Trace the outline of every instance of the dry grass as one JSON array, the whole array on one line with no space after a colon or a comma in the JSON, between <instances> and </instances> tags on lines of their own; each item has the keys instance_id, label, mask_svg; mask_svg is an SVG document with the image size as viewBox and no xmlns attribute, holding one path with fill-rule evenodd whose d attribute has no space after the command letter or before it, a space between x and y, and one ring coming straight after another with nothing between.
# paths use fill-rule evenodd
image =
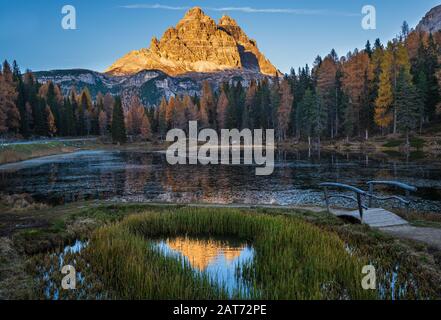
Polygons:
<instances>
[{"instance_id":1,"label":"dry grass","mask_svg":"<svg viewBox=\"0 0 441 320\"><path fill-rule=\"evenodd\" d=\"M64 146L64 144L60 142L51 142L47 143L39 143L16 145L4 146L0 146L0 164L4 164L27 160L33 158L47 156L62 153L71 152L73 148Z\"/></svg>"}]
</instances>

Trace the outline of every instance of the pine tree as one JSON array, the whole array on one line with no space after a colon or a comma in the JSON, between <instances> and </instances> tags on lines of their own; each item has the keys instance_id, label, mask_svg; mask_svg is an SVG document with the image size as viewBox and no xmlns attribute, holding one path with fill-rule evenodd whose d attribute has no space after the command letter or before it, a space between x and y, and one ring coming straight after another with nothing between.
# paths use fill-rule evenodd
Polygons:
<instances>
[{"instance_id":1,"label":"pine tree","mask_svg":"<svg viewBox=\"0 0 441 320\"><path fill-rule=\"evenodd\" d=\"M332 55L328 55L323 61L320 67L317 71L317 91L319 96L321 100L325 105L329 111L329 126L331 134L331 138L337 135L338 130L337 127L338 126L337 119L338 96L337 79L338 66Z\"/></svg>"},{"instance_id":2,"label":"pine tree","mask_svg":"<svg viewBox=\"0 0 441 320\"><path fill-rule=\"evenodd\" d=\"M396 95L398 76L402 69L404 72L410 74L410 68L411 68L409 56L407 50L402 42L390 42L388 46L388 50L392 52L392 79L394 98ZM398 120L397 122L398 105L396 99L394 99L393 108L393 133L396 134L397 132L397 126Z\"/></svg>"},{"instance_id":3,"label":"pine tree","mask_svg":"<svg viewBox=\"0 0 441 320\"><path fill-rule=\"evenodd\" d=\"M307 89L302 100L299 104L297 112L297 118L298 122L297 125L299 129L299 134L304 135L308 137L308 142L310 139L313 134L313 128L315 124L313 119L314 115L314 108L316 107L317 103L316 95L314 93L311 89Z\"/></svg>"},{"instance_id":4,"label":"pine tree","mask_svg":"<svg viewBox=\"0 0 441 320\"><path fill-rule=\"evenodd\" d=\"M410 32L410 29L408 24L407 21L404 21L401 28L401 32L400 37L404 40L406 40Z\"/></svg>"},{"instance_id":5,"label":"pine tree","mask_svg":"<svg viewBox=\"0 0 441 320\"><path fill-rule=\"evenodd\" d=\"M19 131L23 137L29 137L31 133L30 131L29 120L27 116L26 106L28 103L26 100L26 87L20 70L16 61L14 59L13 66L13 78L16 85L17 96L16 101L16 105L18 109L20 116L20 127Z\"/></svg>"},{"instance_id":6,"label":"pine tree","mask_svg":"<svg viewBox=\"0 0 441 320\"><path fill-rule=\"evenodd\" d=\"M34 113L35 125L35 133L40 136L48 136L49 132L46 110L46 108L47 104L44 98L38 98L38 101L33 113Z\"/></svg>"},{"instance_id":7,"label":"pine tree","mask_svg":"<svg viewBox=\"0 0 441 320\"><path fill-rule=\"evenodd\" d=\"M426 109L427 101L428 87L427 78L425 73L424 70L420 70L416 79L416 88L418 92L418 96L420 100L418 111L419 126L419 130L420 134L421 134L424 122L425 122Z\"/></svg>"},{"instance_id":8,"label":"pine tree","mask_svg":"<svg viewBox=\"0 0 441 320\"><path fill-rule=\"evenodd\" d=\"M110 131L110 127L112 122L112 116L113 112L114 100L113 96L109 93L106 93L103 100L104 111L105 111L107 119L106 120L108 126L107 131Z\"/></svg>"},{"instance_id":9,"label":"pine tree","mask_svg":"<svg viewBox=\"0 0 441 320\"><path fill-rule=\"evenodd\" d=\"M349 139L354 133L355 124L357 120L356 114L354 110L353 104L349 103L349 98L345 95L343 95L342 101L342 105L344 112L344 120L343 124L344 128L344 132L346 136L346 141L349 142Z\"/></svg>"},{"instance_id":10,"label":"pine tree","mask_svg":"<svg viewBox=\"0 0 441 320\"><path fill-rule=\"evenodd\" d=\"M314 102L313 107L311 111L312 131L313 136L317 139L319 146L321 142L321 136L325 130L326 129L327 117L327 112L328 112L326 107L322 102L319 96L315 95L314 96Z\"/></svg>"},{"instance_id":11,"label":"pine tree","mask_svg":"<svg viewBox=\"0 0 441 320\"><path fill-rule=\"evenodd\" d=\"M438 55L439 51L434 39L433 34L430 34L428 41L426 55L424 59L427 79L428 88L427 99L427 116L428 120L434 120L436 115L436 108L440 100L440 96L439 87L437 79L437 72L439 68Z\"/></svg>"},{"instance_id":12,"label":"pine tree","mask_svg":"<svg viewBox=\"0 0 441 320\"><path fill-rule=\"evenodd\" d=\"M405 132L406 138L406 144L409 148L409 133L417 127L418 121L419 101L418 92L412 82L410 74L403 67L400 71L397 81L396 102L398 107L397 112L398 126L401 130Z\"/></svg>"},{"instance_id":13,"label":"pine tree","mask_svg":"<svg viewBox=\"0 0 441 320\"><path fill-rule=\"evenodd\" d=\"M75 122L75 118L73 109L72 104L69 98L66 98L64 103L64 107L65 127L65 135L68 136L75 136L76 134Z\"/></svg>"},{"instance_id":14,"label":"pine tree","mask_svg":"<svg viewBox=\"0 0 441 320\"><path fill-rule=\"evenodd\" d=\"M255 80L251 80L250 84L246 91L244 110L242 116L242 128L248 128L253 129L253 123L251 114L254 110L256 104L257 84Z\"/></svg>"},{"instance_id":15,"label":"pine tree","mask_svg":"<svg viewBox=\"0 0 441 320\"><path fill-rule=\"evenodd\" d=\"M120 97L116 97L115 99L115 103L113 108L112 125L112 137L113 143L123 144L127 142L126 130L124 120L124 115L122 107L121 99Z\"/></svg>"},{"instance_id":16,"label":"pine tree","mask_svg":"<svg viewBox=\"0 0 441 320\"><path fill-rule=\"evenodd\" d=\"M269 83L267 79L263 79L261 83L259 88L258 113L260 119L258 120L259 126L258 124L257 128L268 129L274 129L272 118L272 111L270 108L272 104L271 101L271 93Z\"/></svg>"},{"instance_id":17,"label":"pine tree","mask_svg":"<svg viewBox=\"0 0 441 320\"><path fill-rule=\"evenodd\" d=\"M370 59L371 57L373 53L373 52L370 41L368 40L365 46L365 51L369 56Z\"/></svg>"}]
</instances>

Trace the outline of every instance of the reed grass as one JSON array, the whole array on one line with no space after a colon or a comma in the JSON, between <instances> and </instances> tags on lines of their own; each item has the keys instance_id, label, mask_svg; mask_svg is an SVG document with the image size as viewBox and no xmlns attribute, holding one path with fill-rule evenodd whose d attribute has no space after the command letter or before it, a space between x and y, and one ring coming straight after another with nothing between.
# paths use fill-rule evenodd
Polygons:
<instances>
[{"instance_id":1,"label":"reed grass","mask_svg":"<svg viewBox=\"0 0 441 320\"><path fill-rule=\"evenodd\" d=\"M190 266L181 260L165 256L155 250L151 244L152 239L181 236L198 237L232 237L251 243L256 251L252 261L242 266L240 271L250 289L250 295L245 298L259 299L370 299L378 297L374 292L365 290L361 288L362 267L368 263L362 258L352 255L345 250L345 243L334 233L323 230L299 218L279 215L255 214L234 209L192 208L176 208L169 211L158 212L150 211L128 217L119 222L102 227L95 231L85 254L93 270L109 290L116 293L116 298L129 299L226 299L230 297L225 289L213 282L203 273L195 272ZM233 298L244 298L240 289L233 293Z\"/></svg>"}]
</instances>

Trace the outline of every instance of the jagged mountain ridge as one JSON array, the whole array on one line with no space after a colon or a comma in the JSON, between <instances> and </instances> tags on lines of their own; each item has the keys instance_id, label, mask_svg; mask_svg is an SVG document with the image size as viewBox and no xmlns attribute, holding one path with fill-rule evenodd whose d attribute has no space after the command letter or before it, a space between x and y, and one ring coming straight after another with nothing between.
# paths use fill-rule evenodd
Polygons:
<instances>
[{"instance_id":1,"label":"jagged mountain ridge","mask_svg":"<svg viewBox=\"0 0 441 320\"><path fill-rule=\"evenodd\" d=\"M225 15L220 19L218 24L197 6L187 12L182 20L174 27L167 29L160 40L154 37L151 41L150 47L130 52L120 59L107 69L106 73L116 76L129 75L145 70L156 69L172 76L182 75L191 72L205 72L209 73L228 70L246 70L270 76L282 75L259 50L255 41L248 38L248 37L235 20Z\"/></svg>"},{"instance_id":2,"label":"jagged mountain ridge","mask_svg":"<svg viewBox=\"0 0 441 320\"><path fill-rule=\"evenodd\" d=\"M188 94L189 96L200 95L203 81L208 81L215 91L224 82L240 81L244 87L248 86L252 79L259 80L267 77L263 74L245 70L228 70L212 73L190 73L180 76L172 77L159 70L144 70L132 75L124 76L112 76L108 74L84 69L73 69L69 70L56 70L35 72L35 76L40 83L51 81L60 86L64 94L68 94L73 86L79 91L87 87L94 98L99 91L104 94L109 93L122 96L123 101L129 102L132 95L137 94L145 105L158 105L162 97L170 98L172 96Z\"/></svg>"}]
</instances>

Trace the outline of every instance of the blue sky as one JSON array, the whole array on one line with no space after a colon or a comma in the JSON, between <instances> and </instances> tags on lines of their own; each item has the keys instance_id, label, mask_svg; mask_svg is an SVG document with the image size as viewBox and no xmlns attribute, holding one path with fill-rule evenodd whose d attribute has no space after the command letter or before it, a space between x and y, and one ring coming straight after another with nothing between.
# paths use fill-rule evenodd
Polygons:
<instances>
[{"instance_id":1,"label":"blue sky","mask_svg":"<svg viewBox=\"0 0 441 320\"><path fill-rule=\"evenodd\" d=\"M129 51L149 46L152 36L161 37L166 28L176 24L185 12L185 8L199 5L209 15L217 20L225 13L235 18L249 36L256 39L261 50L282 72L288 72L291 66L296 68L311 63L318 54L324 56L334 47L340 56L357 47L362 48L368 39L372 42L378 37L384 42L399 33L401 24L405 19L413 28L427 11L441 2L433 0L325 0L274 0L270 1L244 0L206 0L202 1L182 0L46 0L37 1L23 0L0 0L0 59L17 60L22 69L40 70L82 68L103 71L117 59ZM365 5L374 5L377 11L377 30L362 30L361 25L361 8ZM67 4L75 6L77 13L77 30L65 30L61 28L61 8Z\"/></svg>"}]
</instances>

